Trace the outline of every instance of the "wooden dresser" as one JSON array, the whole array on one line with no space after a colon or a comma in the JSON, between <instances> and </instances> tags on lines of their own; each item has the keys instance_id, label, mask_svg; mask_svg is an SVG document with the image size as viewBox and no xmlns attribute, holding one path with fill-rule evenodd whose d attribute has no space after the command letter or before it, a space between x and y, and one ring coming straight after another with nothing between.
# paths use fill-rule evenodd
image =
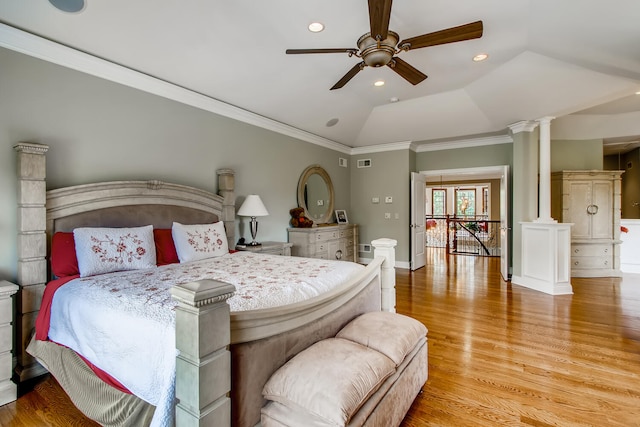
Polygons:
<instances>
[{"instance_id":1,"label":"wooden dresser","mask_svg":"<svg viewBox=\"0 0 640 427\"><path fill-rule=\"evenodd\" d=\"M621 196L621 171L583 170L585 171L561 171L552 174L552 217L560 222L574 224L571 228L571 276L576 277L620 277L620 242Z\"/></svg>"},{"instance_id":2,"label":"wooden dresser","mask_svg":"<svg viewBox=\"0 0 640 427\"><path fill-rule=\"evenodd\" d=\"M310 228L288 228L288 241L293 244L291 251L291 255L296 256L335 260L343 260L357 262L358 226L355 224L337 224L335 225L314 227Z\"/></svg>"}]
</instances>

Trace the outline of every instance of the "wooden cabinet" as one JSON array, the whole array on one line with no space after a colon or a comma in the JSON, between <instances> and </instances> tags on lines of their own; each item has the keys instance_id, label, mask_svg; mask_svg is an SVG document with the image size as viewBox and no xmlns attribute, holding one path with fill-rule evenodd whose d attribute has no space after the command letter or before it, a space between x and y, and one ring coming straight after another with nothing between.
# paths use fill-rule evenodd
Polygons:
<instances>
[{"instance_id":1,"label":"wooden cabinet","mask_svg":"<svg viewBox=\"0 0 640 427\"><path fill-rule=\"evenodd\" d=\"M571 230L571 264L573 277L620 277L620 254L621 178L622 171L591 171L565 171L552 173L552 216L561 223L573 223Z\"/></svg>"},{"instance_id":2,"label":"wooden cabinet","mask_svg":"<svg viewBox=\"0 0 640 427\"><path fill-rule=\"evenodd\" d=\"M244 245L237 245L235 249L241 251L249 251L254 252L271 254L285 256L291 256L291 250L292 244L287 242L266 241L268 242L262 242L261 245L256 246Z\"/></svg>"},{"instance_id":3,"label":"wooden cabinet","mask_svg":"<svg viewBox=\"0 0 640 427\"><path fill-rule=\"evenodd\" d=\"M12 283L5 281L0 281L0 405L15 401L17 397L17 385L11 381L13 362L12 364L13 354L13 330L12 326L13 316L13 302L12 295L17 292L18 286Z\"/></svg>"},{"instance_id":4,"label":"wooden cabinet","mask_svg":"<svg viewBox=\"0 0 640 427\"><path fill-rule=\"evenodd\" d=\"M288 241L293 244L291 251L292 255L305 257L336 260L356 261L357 254L358 234L358 229L356 224L342 224L338 225L324 226L309 228L288 228Z\"/></svg>"}]
</instances>

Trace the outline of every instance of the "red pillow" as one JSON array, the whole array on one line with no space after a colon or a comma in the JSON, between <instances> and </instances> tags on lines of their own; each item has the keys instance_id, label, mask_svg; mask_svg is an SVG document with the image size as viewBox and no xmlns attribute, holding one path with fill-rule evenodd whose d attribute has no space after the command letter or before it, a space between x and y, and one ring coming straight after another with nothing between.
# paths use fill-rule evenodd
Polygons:
<instances>
[{"instance_id":1,"label":"red pillow","mask_svg":"<svg viewBox=\"0 0 640 427\"><path fill-rule=\"evenodd\" d=\"M158 266L175 263L178 263L179 261L172 235L172 229L155 229L153 230L156 249L157 264Z\"/></svg>"},{"instance_id":2,"label":"red pillow","mask_svg":"<svg viewBox=\"0 0 640 427\"><path fill-rule=\"evenodd\" d=\"M75 248L74 236L72 232L57 232L52 236L51 251L51 266L53 275L59 278L67 276L78 275L79 271Z\"/></svg>"}]
</instances>

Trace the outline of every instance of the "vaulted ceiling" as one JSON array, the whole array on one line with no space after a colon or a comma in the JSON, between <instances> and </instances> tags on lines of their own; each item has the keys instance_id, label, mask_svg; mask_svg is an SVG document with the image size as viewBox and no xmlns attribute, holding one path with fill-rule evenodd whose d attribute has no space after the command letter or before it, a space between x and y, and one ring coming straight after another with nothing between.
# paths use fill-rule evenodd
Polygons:
<instances>
[{"instance_id":1,"label":"vaulted ceiling","mask_svg":"<svg viewBox=\"0 0 640 427\"><path fill-rule=\"evenodd\" d=\"M363 0L330 0L314 1L286 0L135 0L87 0L84 9L77 13L62 13L46 0L0 0L0 22L10 26L134 70L350 148L409 141L421 143L504 133L510 124L546 116L589 115L639 118L640 108L640 60L640 3L636 0L433 0L397 0L393 3L389 27L403 39L479 20L483 21L484 31L482 38L407 51L398 55L429 78L414 86L387 67L363 69L340 90L328 90L360 60L345 53L286 55L285 49L316 48L355 48L357 39L369 30L368 4ZM598 135L618 142L633 141L633 135ZM312 33L306 27L315 20L325 24L324 32ZM480 52L490 55L486 61L472 62L472 57ZM385 80L384 86L374 87L375 80Z\"/></svg>"}]
</instances>

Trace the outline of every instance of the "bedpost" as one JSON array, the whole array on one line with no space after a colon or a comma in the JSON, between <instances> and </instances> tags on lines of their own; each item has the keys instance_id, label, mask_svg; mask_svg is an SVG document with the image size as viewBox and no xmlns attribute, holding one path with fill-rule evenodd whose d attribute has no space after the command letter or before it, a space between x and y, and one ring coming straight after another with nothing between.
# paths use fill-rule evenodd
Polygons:
<instances>
[{"instance_id":1,"label":"bedpost","mask_svg":"<svg viewBox=\"0 0 640 427\"><path fill-rule=\"evenodd\" d=\"M396 240L385 238L372 240L372 246L374 246L374 257L383 256L385 259L381 267L381 301L382 311L395 312L396 299L395 292L395 248L397 244Z\"/></svg>"},{"instance_id":2,"label":"bedpost","mask_svg":"<svg viewBox=\"0 0 640 427\"><path fill-rule=\"evenodd\" d=\"M178 303L176 310L176 346L180 353L176 359L176 426L180 427L211 426L215 427L220 426L228 427L231 423L229 391L231 387L231 373L229 345L230 341L230 310L227 301L235 291L235 286L214 280L202 280L174 286L171 290L171 295Z\"/></svg>"},{"instance_id":3,"label":"bedpost","mask_svg":"<svg viewBox=\"0 0 640 427\"><path fill-rule=\"evenodd\" d=\"M234 235L235 231L235 188L234 170L230 169L221 169L217 171L218 177L218 194L224 198L222 212L223 218L220 219L224 222L230 249L235 246L235 239Z\"/></svg>"},{"instance_id":4,"label":"bedpost","mask_svg":"<svg viewBox=\"0 0 640 427\"><path fill-rule=\"evenodd\" d=\"M17 196L18 200L17 271L17 280L20 290L17 296L16 341L15 345L17 361L15 372L17 380L21 382L47 372L26 351L40 306L42 295L47 281L46 244L46 153L49 147L43 144L20 142L13 147L17 152Z\"/></svg>"}]
</instances>

